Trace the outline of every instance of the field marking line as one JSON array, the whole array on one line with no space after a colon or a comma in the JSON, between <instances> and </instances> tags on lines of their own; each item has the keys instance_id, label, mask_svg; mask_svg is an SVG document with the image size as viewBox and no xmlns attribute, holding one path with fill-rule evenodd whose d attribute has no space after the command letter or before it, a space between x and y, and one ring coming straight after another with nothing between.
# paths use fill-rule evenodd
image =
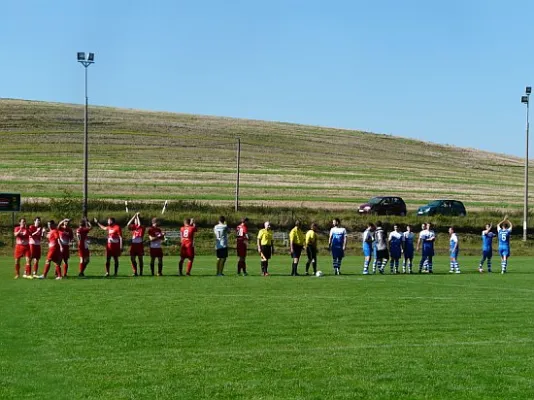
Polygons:
<instances>
[{"instance_id":1,"label":"field marking line","mask_svg":"<svg viewBox=\"0 0 534 400\"><path fill-rule=\"evenodd\" d=\"M467 286L471 289L482 289L507 291L517 292L534 293L534 289L522 288L507 287L493 286L470 286L472 281L470 281L465 284L455 283L431 282L427 282L424 284L430 284L436 286L460 287L466 288ZM412 282L408 281L408 283L416 283L416 282Z\"/></svg>"}]
</instances>

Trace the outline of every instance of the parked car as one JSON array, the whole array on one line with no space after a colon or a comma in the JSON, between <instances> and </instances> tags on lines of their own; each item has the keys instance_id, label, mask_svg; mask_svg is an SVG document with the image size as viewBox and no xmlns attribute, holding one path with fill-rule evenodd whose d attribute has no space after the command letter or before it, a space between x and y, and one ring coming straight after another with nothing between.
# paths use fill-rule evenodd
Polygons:
<instances>
[{"instance_id":1,"label":"parked car","mask_svg":"<svg viewBox=\"0 0 534 400\"><path fill-rule=\"evenodd\" d=\"M393 196L378 196L380 197L375 197L369 200L369 202L360 205L358 210L359 214L366 214L389 215L396 215L405 216L407 211L405 202L402 198Z\"/></svg>"},{"instance_id":2,"label":"parked car","mask_svg":"<svg viewBox=\"0 0 534 400\"><path fill-rule=\"evenodd\" d=\"M418 216L427 215L431 216L434 215L457 216L467 216L466 210L464 205L461 201L444 199L446 200L435 200L424 206L419 207L417 214Z\"/></svg>"}]
</instances>

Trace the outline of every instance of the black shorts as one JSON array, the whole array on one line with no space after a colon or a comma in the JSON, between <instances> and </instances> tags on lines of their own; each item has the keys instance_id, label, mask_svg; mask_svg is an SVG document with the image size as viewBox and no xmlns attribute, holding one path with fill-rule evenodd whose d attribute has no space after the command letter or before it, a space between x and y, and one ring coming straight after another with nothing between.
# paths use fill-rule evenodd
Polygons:
<instances>
[{"instance_id":1,"label":"black shorts","mask_svg":"<svg viewBox=\"0 0 534 400\"><path fill-rule=\"evenodd\" d=\"M216 257L219 259L228 258L228 248L219 248L221 249L216 249Z\"/></svg>"},{"instance_id":2,"label":"black shorts","mask_svg":"<svg viewBox=\"0 0 534 400\"><path fill-rule=\"evenodd\" d=\"M306 248L307 258L310 260L316 260L317 255L317 251L316 247L312 246L307 246Z\"/></svg>"},{"instance_id":3,"label":"black shorts","mask_svg":"<svg viewBox=\"0 0 534 400\"><path fill-rule=\"evenodd\" d=\"M377 250L376 253L376 259L380 260L381 259L389 259L389 253L387 249L383 249L385 250Z\"/></svg>"},{"instance_id":4,"label":"black shorts","mask_svg":"<svg viewBox=\"0 0 534 400\"><path fill-rule=\"evenodd\" d=\"M272 254L272 246L265 245L261 245L263 246L260 246L261 252L265 258L265 259L269 260L271 258Z\"/></svg>"},{"instance_id":5,"label":"black shorts","mask_svg":"<svg viewBox=\"0 0 534 400\"><path fill-rule=\"evenodd\" d=\"M294 258L299 258L301 257L302 249L303 251L303 246L299 245L293 244L293 252L291 253L291 257Z\"/></svg>"}]
</instances>

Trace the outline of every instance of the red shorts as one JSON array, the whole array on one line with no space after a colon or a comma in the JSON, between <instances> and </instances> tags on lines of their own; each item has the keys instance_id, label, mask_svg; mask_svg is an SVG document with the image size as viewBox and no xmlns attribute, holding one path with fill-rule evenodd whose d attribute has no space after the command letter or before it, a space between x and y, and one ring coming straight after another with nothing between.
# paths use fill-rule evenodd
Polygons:
<instances>
[{"instance_id":1,"label":"red shorts","mask_svg":"<svg viewBox=\"0 0 534 400\"><path fill-rule=\"evenodd\" d=\"M88 248L82 247L78 247L78 256L81 258L89 258L90 254L90 252Z\"/></svg>"},{"instance_id":2,"label":"red shorts","mask_svg":"<svg viewBox=\"0 0 534 400\"><path fill-rule=\"evenodd\" d=\"M150 257L153 258L159 258L163 257L163 253L162 248L150 248Z\"/></svg>"},{"instance_id":3,"label":"red shorts","mask_svg":"<svg viewBox=\"0 0 534 400\"><path fill-rule=\"evenodd\" d=\"M17 244L15 248L14 255L15 259L19 259L23 257L27 257L29 258L31 256L30 247L29 245L21 245Z\"/></svg>"},{"instance_id":4,"label":"red shorts","mask_svg":"<svg viewBox=\"0 0 534 400\"><path fill-rule=\"evenodd\" d=\"M47 261L52 261L56 264L60 264L62 260L62 255L60 250L59 249L59 248L54 247L50 249L49 248L47 255Z\"/></svg>"},{"instance_id":5,"label":"red shorts","mask_svg":"<svg viewBox=\"0 0 534 400\"><path fill-rule=\"evenodd\" d=\"M247 253L247 246L246 244L242 242L238 242L237 245L237 253L238 257L246 257Z\"/></svg>"},{"instance_id":6,"label":"red shorts","mask_svg":"<svg viewBox=\"0 0 534 400\"><path fill-rule=\"evenodd\" d=\"M119 257L121 254L121 250L120 243L107 243L106 250L106 256L109 257Z\"/></svg>"},{"instance_id":7,"label":"red shorts","mask_svg":"<svg viewBox=\"0 0 534 400\"><path fill-rule=\"evenodd\" d=\"M61 254L62 260L67 261L69 260L70 256L70 250L68 246L69 245L64 245L61 249Z\"/></svg>"},{"instance_id":8,"label":"red shorts","mask_svg":"<svg viewBox=\"0 0 534 400\"><path fill-rule=\"evenodd\" d=\"M144 247L143 243L132 243L130 246L130 256L144 256Z\"/></svg>"},{"instance_id":9,"label":"red shorts","mask_svg":"<svg viewBox=\"0 0 534 400\"><path fill-rule=\"evenodd\" d=\"M192 246L182 246L180 252L180 257L182 258L186 258L191 260L194 258L195 254L194 247Z\"/></svg>"},{"instance_id":10,"label":"red shorts","mask_svg":"<svg viewBox=\"0 0 534 400\"><path fill-rule=\"evenodd\" d=\"M41 249L41 245L34 245L30 244L30 247L31 259L35 259L38 260L40 259L42 254Z\"/></svg>"}]
</instances>

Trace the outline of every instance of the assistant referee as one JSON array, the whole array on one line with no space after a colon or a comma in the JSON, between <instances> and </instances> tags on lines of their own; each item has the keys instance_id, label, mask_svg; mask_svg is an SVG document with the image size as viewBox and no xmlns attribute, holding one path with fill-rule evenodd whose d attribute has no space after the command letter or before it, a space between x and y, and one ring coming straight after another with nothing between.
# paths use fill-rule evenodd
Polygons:
<instances>
[{"instance_id":1,"label":"assistant referee","mask_svg":"<svg viewBox=\"0 0 534 400\"><path fill-rule=\"evenodd\" d=\"M264 224L264 228L259 231L257 239L257 244L258 250L261 260L261 268L263 276L269 276L268 270L268 266L269 260L274 253L273 232L272 233L270 222L266 221Z\"/></svg>"}]
</instances>

